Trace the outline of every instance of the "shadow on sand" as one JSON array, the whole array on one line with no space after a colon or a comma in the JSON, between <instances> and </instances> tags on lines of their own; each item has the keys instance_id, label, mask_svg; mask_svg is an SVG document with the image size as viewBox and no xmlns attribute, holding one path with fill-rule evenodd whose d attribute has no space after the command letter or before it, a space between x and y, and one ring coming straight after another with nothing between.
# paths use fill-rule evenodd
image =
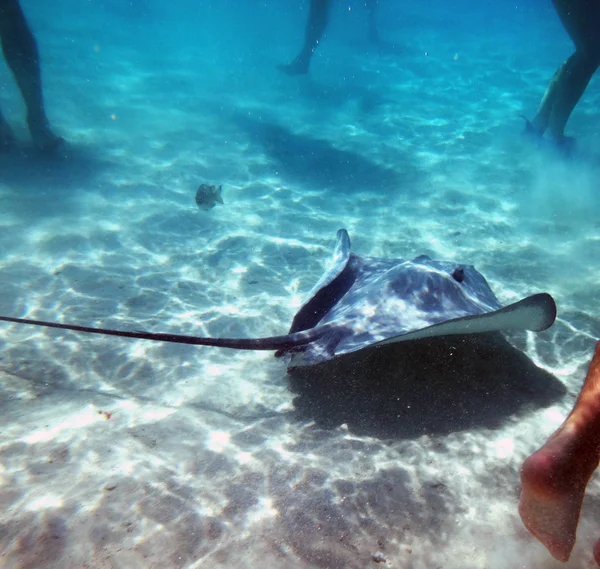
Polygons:
<instances>
[{"instance_id":1,"label":"shadow on sand","mask_svg":"<svg viewBox=\"0 0 600 569\"><path fill-rule=\"evenodd\" d=\"M386 438L406 438L447 433L475 428L497 428L510 416L524 411L551 405L566 393L565 387L549 373L539 368L523 353L513 347L499 334L446 337L412 341L356 353L316 366L292 370L289 375L290 389L298 395L294 401L299 417L314 419L321 428L334 428L345 423L355 434Z\"/></svg>"},{"instance_id":2,"label":"shadow on sand","mask_svg":"<svg viewBox=\"0 0 600 569\"><path fill-rule=\"evenodd\" d=\"M372 190L378 193L395 190L402 187L413 187L420 174L417 168L406 164L406 160L402 160L403 168L401 173L374 162L355 152L336 148L327 141L297 134L277 124L237 114L234 118L237 125L242 128L253 141L261 145L267 155L273 162L282 177L306 186L331 190L342 195L355 192Z\"/></svg>"},{"instance_id":3,"label":"shadow on sand","mask_svg":"<svg viewBox=\"0 0 600 569\"><path fill-rule=\"evenodd\" d=\"M5 211L9 210L26 219L59 215L76 210L77 198L81 191L93 181L109 164L96 156L90 149L71 146L67 144L54 155L46 155L29 148L0 155L0 200L5 201Z\"/></svg>"}]
</instances>

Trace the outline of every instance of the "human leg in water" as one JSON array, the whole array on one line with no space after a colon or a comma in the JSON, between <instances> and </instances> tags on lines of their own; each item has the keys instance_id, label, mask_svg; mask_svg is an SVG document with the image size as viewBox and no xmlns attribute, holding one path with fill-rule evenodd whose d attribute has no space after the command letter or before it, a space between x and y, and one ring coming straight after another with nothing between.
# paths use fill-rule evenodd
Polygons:
<instances>
[{"instance_id":1,"label":"human leg in water","mask_svg":"<svg viewBox=\"0 0 600 569\"><path fill-rule=\"evenodd\" d=\"M5 152L11 150L17 146L17 140L9 125L4 117L0 111L0 152Z\"/></svg>"},{"instance_id":2,"label":"human leg in water","mask_svg":"<svg viewBox=\"0 0 600 569\"><path fill-rule=\"evenodd\" d=\"M380 43L380 38L378 29L376 21L376 16L378 4L378 0L365 0L367 12L368 36L369 41L374 44Z\"/></svg>"},{"instance_id":3,"label":"human leg in water","mask_svg":"<svg viewBox=\"0 0 600 569\"><path fill-rule=\"evenodd\" d=\"M527 122L526 132L542 135L547 132L549 138L560 146L572 146L573 140L563 135L566 125L575 107L583 94L593 75L600 64L600 36L597 32L600 22L600 0L554 0L555 7L563 25L575 45L576 50L558 69L551 80L534 118L531 122Z\"/></svg>"},{"instance_id":4,"label":"human leg in water","mask_svg":"<svg viewBox=\"0 0 600 569\"><path fill-rule=\"evenodd\" d=\"M589 480L600 461L600 342L598 342L583 386L573 409L565 421L540 449L525 460L521 472L522 490L519 507L519 512L525 526L549 551L557 559L564 562L568 560L576 538L576 532L585 491ZM600 566L600 539L594 547L594 557Z\"/></svg>"},{"instance_id":5,"label":"human leg in water","mask_svg":"<svg viewBox=\"0 0 600 569\"><path fill-rule=\"evenodd\" d=\"M330 0L310 0L309 13L305 31L305 37L303 46L300 52L292 62L288 64L280 66L280 69L290 75L308 74L312 56L320 42L328 23Z\"/></svg>"},{"instance_id":6,"label":"human leg in water","mask_svg":"<svg viewBox=\"0 0 600 569\"><path fill-rule=\"evenodd\" d=\"M27 114L27 123L35 146L42 150L51 151L62 143L63 139L54 134L50 127L44 108L39 57L36 41L28 25L18 0L0 0L0 38L5 59L14 76L25 103ZM0 121L0 131L2 126Z\"/></svg>"},{"instance_id":7,"label":"human leg in water","mask_svg":"<svg viewBox=\"0 0 600 569\"><path fill-rule=\"evenodd\" d=\"M600 63L597 58L588 53L577 50L567 61L561 77L565 77L564 81L559 81L555 91L553 104L548 123L548 136L559 143L567 138L564 134L565 127L575 107L579 101Z\"/></svg>"}]
</instances>

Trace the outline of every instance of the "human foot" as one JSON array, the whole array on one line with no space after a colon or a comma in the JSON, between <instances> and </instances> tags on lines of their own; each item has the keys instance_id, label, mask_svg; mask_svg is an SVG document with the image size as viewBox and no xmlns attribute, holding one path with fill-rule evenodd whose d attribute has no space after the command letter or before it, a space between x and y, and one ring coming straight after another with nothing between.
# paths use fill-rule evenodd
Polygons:
<instances>
[{"instance_id":1,"label":"human foot","mask_svg":"<svg viewBox=\"0 0 600 569\"><path fill-rule=\"evenodd\" d=\"M50 153L61 147L64 143L64 139L53 132L47 120L45 119L36 120L30 118L28 121L28 125L34 145L39 150L46 153Z\"/></svg>"},{"instance_id":2,"label":"human foot","mask_svg":"<svg viewBox=\"0 0 600 569\"><path fill-rule=\"evenodd\" d=\"M543 130L542 130L535 126L533 122L529 120L526 116L522 115L521 114L521 118L525 121L525 126L523 130L523 135L535 139L540 139L543 135Z\"/></svg>"},{"instance_id":3,"label":"human foot","mask_svg":"<svg viewBox=\"0 0 600 569\"><path fill-rule=\"evenodd\" d=\"M291 76L298 75L304 75L308 74L309 70L309 65L310 60L305 57L299 56L291 62L291 63L279 66L279 69L285 73Z\"/></svg>"},{"instance_id":4,"label":"human foot","mask_svg":"<svg viewBox=\"0 0 600 569\"><path fill-rule=\"evenodd\" d=\"M526 528L546 547L553 557L564 562L568 560L575 541L578 521L587 483L598 463L587 459L578 447L575 433L557 432L550 441L525 461L521 471L522 490L519 507L519 512Z\"/></svg>"},{"instance_id":5,"label":"human foot","mask_svg":"<svg viewBox=\"0 0 600 569\"><path fill-rule=\"evenodd\" d=\"M560 428L554 433L543 447L525 460L521 472L522 490L519 507L519 512L525 526L549 551L558 561L567 561L575 542L577 526L586 486L600 459L600 345L599 341L580 395L570 415ZM600 544L598 544L598 556L600 559Z\"/></svg>"},{"instance_id":6,"label":"human foot","mask_svg":"<svg viewBox=\"0 0 600 569\"><path fill-rule=\"evenodd\" d=\"M557 150L566 156L570 156L576 149L576 140L574 137L562 135L554 135L550 134L547 136Z\"/></svg>"},{"instance_id":7,"label":"human foot","mask_svg":"<svg viewBox=\"0 0 600 569\"><path fill-rule=\"evenodd\" d=\"M17 140L12 130L4 118L0 117L0 152L9 152L17 146Z\"/></svg>"}]
</instances>

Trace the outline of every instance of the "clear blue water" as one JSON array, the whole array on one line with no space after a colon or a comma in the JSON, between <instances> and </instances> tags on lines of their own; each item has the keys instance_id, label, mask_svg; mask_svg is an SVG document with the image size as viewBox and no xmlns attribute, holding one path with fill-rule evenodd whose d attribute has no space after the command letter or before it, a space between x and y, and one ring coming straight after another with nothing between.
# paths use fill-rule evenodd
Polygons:
<instances>
[{"instance_id":1,"label":"clear blue water","mask_svg":"<svg viewBox=\"0 0 600 569\"><path fill-rule=\"evenodd\" d=\"M299 0L176 2L101 0L21 1L39 48L47 115L65 144L54 156L35 152L26 127L24 105L8 67L0 60L0 108L19 140L19 148L0 157L0 314L119 329L224 337L285 335L299 306L327 267L339 227L349 230L353 251L362 256L411 258L420 254L477 267L504 306L536 292L552 293L558 306L558 321L544 333L509 331L505 337L408 345L395 352L338 360L332 366L288 376L285 363L268 352L243 352L97 336L8 324L0 325L0 568L150 567L421 568L545 568L561 566L523 526L518 513L520 464L563 422L580 390L599 330L600 193L600 78L594 77L569 120L566 133L577 140L571 158L523 136L523 115L531 119L554 71L574 49L550 2L492 3L381 0L377 17L383 46L369 44L364 3L333 0L329 26L306 76L289 77L277 67L292 60L302 44L308 2ZM600 516L600 484L593 477L583 506L577 542L567 567L589 567ZM224 203L204 212L195 205L196 188L202 183L222 185Z\"/></svg>"}]
</instances>

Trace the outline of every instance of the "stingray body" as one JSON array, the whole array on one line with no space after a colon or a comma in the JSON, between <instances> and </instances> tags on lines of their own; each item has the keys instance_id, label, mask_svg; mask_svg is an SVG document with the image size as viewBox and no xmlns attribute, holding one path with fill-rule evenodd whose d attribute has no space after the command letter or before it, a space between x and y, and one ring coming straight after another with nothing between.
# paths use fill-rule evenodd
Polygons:
<instances>
[{"instance_id":1,"label":"stingray body","mask_svg":"<svg viewBox=\"0 0 600 569\"><path fill-rule=\"evenodd\" d=\"M362 258L351 252L349 234L342 228L338 233L334 254L325 272L295 316L288 334L280 336L260 338L211 338L149 332L113 330L19 318L0 316L1 321L29 324L98 334L246 350L274 350L276 356L291 355L289 368L317 364L360 350L375 349L383 345L427 337L486 332L514 329L541 331L551 326L556 317L556 304L548 293L535 294L503 308L483 276L474 267L446 261L437 261L423 255L410 260L373 258Z\"/></svg>"},{"instance_id":2,"label":"stingray body","mask_svg":"<svg viewBox=\"0 0 600 569\"><path fill-rule=\"evenodd\" d=\"M336 248L330 265L294 318L290 333L324 329L321 336L292 354L291 367L321 363L334 357L368 348L375 348L387 344L435 336L496 331L506 329L544 330L553 324L556 316L556 306L551 296L545 293L537 294L503 308L483 276L473 266L434 260L423 254L411 260L375 258L362 258L351 252L349 235L343 229L338 231Z\"/></svg>"}]
</instances>

